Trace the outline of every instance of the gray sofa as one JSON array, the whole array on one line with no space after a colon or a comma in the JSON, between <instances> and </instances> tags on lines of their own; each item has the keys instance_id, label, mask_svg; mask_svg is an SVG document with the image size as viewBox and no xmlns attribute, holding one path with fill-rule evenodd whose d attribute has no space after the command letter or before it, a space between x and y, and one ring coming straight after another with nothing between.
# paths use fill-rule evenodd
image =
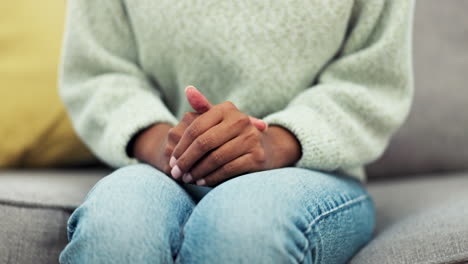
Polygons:
<instances>
[{"instance_id":1,"label":"gray sofa","mask_svg":"<svg viewBox=\"0 0 468 264\"><path fill-rule=\"evenodd\" d=\"M415 101L409 119L393 138L382 158L368 166L369 181L367 186L376 203L377 211L377 227L372 241L358 252L352 260L351 264L373 263L468 263L468 23L465 13L468 8L468 1L446 1L427 0L417 2L414 33L414 52L416 83ZM60 252L67 242L66 223L69 216L95 182L108 173L109 169L76 168L55 170L13 170L0 172L0 263L56 263Z\"/></svg>"}]
</instances>

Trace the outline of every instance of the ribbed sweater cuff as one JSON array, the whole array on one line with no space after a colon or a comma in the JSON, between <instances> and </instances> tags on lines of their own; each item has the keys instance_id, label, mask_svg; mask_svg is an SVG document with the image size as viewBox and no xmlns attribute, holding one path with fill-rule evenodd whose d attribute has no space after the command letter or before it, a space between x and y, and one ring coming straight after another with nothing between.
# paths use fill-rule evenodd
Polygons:
<instances>
[{"instance_id":1,"label":"ribbed sweater cuff","mask_svg":"<svg viewBox=\"0 0 468 264\"><path fill-rule=\"evenodd\" d=\"M335 169L339 157L336 157L336 153L329 151L336 148L336 141L334 135L329 130L328 126L324 126L319 117L313 115L314 113L304 106L292 106L280 111L269 115L262 119L270 125L279 125L289 130L296 136L302 147L302 156L295 166L331 170Z\"/></svg>"},{"instance_id":2,"label":"ribbed sweater cuff","mask_svg":"<svg viewBox=\"0 0 468 264\"><path fill-rule=\"evenodd\" d=\"M98 156L111 166L116 167L121 167L127 165L138 163L137 159L128 156L126 150L127 145L133 136L142 129L156 123L168 123L174 126L177 124L177 120L158 97L149 96L146 94L140 94L128 99L115 110L109 120L103 136L101 137L102 141L97 151Z\"/></svg>"},{"instance_id":3,"label":"ribbed sweater cuff","mask_svg":"<svg viewBox=\"0 0 468 264\"><path fill-rule=\"evenodd\" d=\"M302 153L301 158L293 166L325 171L333 171L349 175L364 181L366 177L364 172L362 166L358 166L350 168L339 168L340 164L343 164L340 154L340 146L336 135L328 122L319 116L319 114L313 111L306 106L296 105L274 113L262 118L270 125L277 125L285 128L295 135L301 145Z\"/></svg>"}]
</instances>

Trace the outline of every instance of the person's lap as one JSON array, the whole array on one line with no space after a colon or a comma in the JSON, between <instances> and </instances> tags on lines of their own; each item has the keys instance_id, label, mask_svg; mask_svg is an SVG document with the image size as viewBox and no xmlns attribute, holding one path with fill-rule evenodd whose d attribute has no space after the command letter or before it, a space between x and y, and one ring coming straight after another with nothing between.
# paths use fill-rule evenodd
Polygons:
<instances>
[{"instance_id":1,"label":"person's lap","mask_svg":"<svg viewBox=\"0 0 468 264\"><path fill-rule=\"evenodd\" d=\"M370 239L374 226L374 209L372 201L360 183L348 177L299 168L287 168L247 174L229 180L213 188L177 182L150 166L141 164L126 167L116 171L99 182L88 195L85 202L73 214L69 222L69 234L71 241L61 255L61 263L123 262L144 263L148 262L165 263L334 263L343 263L353 255Z\"/></svg>"}]
</instances>

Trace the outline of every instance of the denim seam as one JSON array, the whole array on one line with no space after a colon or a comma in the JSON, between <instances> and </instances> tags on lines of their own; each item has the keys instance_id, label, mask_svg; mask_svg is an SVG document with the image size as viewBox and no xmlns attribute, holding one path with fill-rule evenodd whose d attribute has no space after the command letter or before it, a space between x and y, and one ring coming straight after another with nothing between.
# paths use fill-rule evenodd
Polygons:
<instances>
[{"instance_id":1,"label":"denim seam","mask_svg":"<svg viewBox=\"0 0 468 264\"><path fill-rule=\"evenodd\" d=\"M303 251L302 257L300 258L299 263L303 263L304 259L306 255L306 251L308 250L309 246L309 239L307 239L307 235L312 231L316 224L326 216L339 210L343 208L348 207L364 200L369 199L369 195L362 195L358 197L344 203L336 207L321 214L313 219L304 233L304 235L306 238L306 242L304 247L302 251Z\"/></svg>"},{"instance_id":2,"label":"denim seam","mask_svg":"<svg viewBox=\"0 0 468 264\"><path fill-rule=\"evenodd\" d=\"M179 247L175 253L174 254L174 260L175 260L179 253L181 249L185 239L185 226L192 215L194 208L193 208L191 212L188 214L187 215L184 220L180 227L179 236L179 237L181 240Z\"/></svg>"}]
</instances>

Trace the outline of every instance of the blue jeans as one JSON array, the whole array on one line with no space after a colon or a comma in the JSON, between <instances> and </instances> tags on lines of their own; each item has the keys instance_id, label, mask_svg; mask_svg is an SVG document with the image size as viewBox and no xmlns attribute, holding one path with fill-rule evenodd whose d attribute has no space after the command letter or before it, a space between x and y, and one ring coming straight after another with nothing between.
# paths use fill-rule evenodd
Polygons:
<instances>
[{"instance_id":1,"label":"blue jeans","mask_svg":"<svg viewBox=\"0 0 468 264\"><path fill-rule=\"evenodd\" d=\"M213 188L178 182L149 165L139 164L119 169L99 181L88 194L83 204L74 211L68 222L68 233L69 243L60 255L60 263L254 263L344 263L371 239L375 223L375 211L373 201L361 183L347 176L291 167L246 174L229 180Z\"/></svg>"}]
</instances>

